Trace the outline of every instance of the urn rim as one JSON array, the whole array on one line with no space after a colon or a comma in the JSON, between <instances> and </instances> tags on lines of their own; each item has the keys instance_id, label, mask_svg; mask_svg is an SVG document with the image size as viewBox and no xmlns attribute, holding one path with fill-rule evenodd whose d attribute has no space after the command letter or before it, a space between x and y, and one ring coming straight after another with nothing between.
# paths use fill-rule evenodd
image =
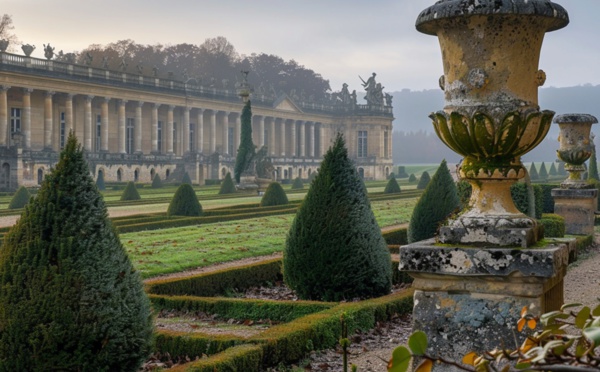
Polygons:
<instances>
[{"instance_id":1,"label":"urn rim","mask_svg":"<svg viewBox=\"0 0 600 372\"><path fill-rule=\"evenodd\" d=\"M580 124L594 124L598 123L598 119L594 116L589 114L569 113L567 114L562 114L555 117L553 122L556 124L567 124L571 123Z\"/></svg>"}]
</instances>

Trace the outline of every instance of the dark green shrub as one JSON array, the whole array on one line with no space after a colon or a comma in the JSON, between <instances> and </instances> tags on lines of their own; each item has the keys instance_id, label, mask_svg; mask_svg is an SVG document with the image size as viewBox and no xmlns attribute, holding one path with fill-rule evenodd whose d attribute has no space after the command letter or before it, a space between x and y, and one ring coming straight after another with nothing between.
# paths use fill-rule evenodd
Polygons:
<instances>
[{"instance_id":1,"label":"dark green shrub","mask_svg":"<svg viewBox=\"0 0 600 372\"><path fill-rule=\"evenodd\" d=\"M550 167L549 170L549 175L552 176L556 176L558 173L554 162L552 162Z\"/></svg>"},{"instance_id":2,"label":"dark green shrub","mask_svg":"<svg viewBox=\"0 0 600 372\"><path fill-rule=\"evenodd\" d=\"M300 177L296 177L298 178L295 178L292 184L291 188L292 190L303 189L304 186L301 178Z\"/></svg>"},{"instance_id":3,"label":"dark green shrub","mask_svg":"<svg viewBox=\"0 0 600 372\"><path fill-rule=\"evenodd\" d=\"M104 171L102 171L98 173L98 176L96 181L96 185L98 188L98 189L102 191L106 189L104 177Z\"/></svg>"},{"instance_id":4,"label":"dark green shrub","mask_svg":"<svg viewBox=\"0 0 600 372\"><path fill-rule=\"evenodd\" d=\"M400 228L389 230L382 234L385 240L387 245L405 245L408 243L407 236L407 227L401 227Z\"/></svg>"},{"instance_id":5,"label":"dark green shrub","mask_svg":"<svg viewBox=\"0 0 600 372\"><path fill-rule=\"evenodd\" d=\"M543 214L541 219L539 221L544 227L544 236L549 238L554 237L559 238L564 237L565 233L565 221L563 217L556 214Z\"/></svg>"},{"instance_id":6,"label":"dark green shrub","mask_svg":"<svg viewBox=\"0 0 600 372\"><path fill-rule=\"evenodd\" d=\"M529 206L528 199L528 192L526 183L522 182L518 182L511 186L511 195L517 209L521 212L528 215ZM535 218L537 219L541 218L544 204L543 197L543 191L542 187L536 184L532 184L535 199L534 204L535 202Z\"/></svg>"},{"instance_id":7,"label":"dark green shrub","mask_svg":"<svg viewBox=\"0 0 600 372\"><path fill-rule=\"evenodd\" d=\"M396 179L392 174L384 190L384 193L387 194L396 193L400 193L401 189Z\"/></svg>"},{"instance_id":8,"label":"dark green shrub","mask_svg":"<svg viewBox=\"0 0 600 372\"><path fill-rule=\"evenodd\" d=\"M244 106L241 115L241 126L240 143L237 152L236 160L234 168L234 176L236 181L239 185L241 175L249 170L252 164L256 151L256 147L252 140L252 118L251 103L249 99Z\"/></svg>"},{"instance_id":9,"label":"dark green shrub","mask_svg":"<svg viewBox=\"0 0 600 372\"><path fill-rule=\"evenodd\" d=\"M539 174L539 179L542 180L546 180L548 177L548 173L546 169L545 163L543 161L540 167Z\"/></svg>"},{"instance_id":10,"label":"dark green shrub","mask_svg":"<svg viewBox=\"0 0 600 372\"><path fill-rule=\"evenodd\" d=\"M422 174L418 184L417 187L418 190L422 190L426 189L426 188L429 183L431 179L429 173L426 171L422 173Z\"/></svg>"},{"instance_id":11,"label":"dark green shrub","mask_svg":"<svg viewBox=\"0 0 600 372\"><path fill-rule=\"evenodd\" d=\"M588 179L592 179L599 180L600 178L598 174L598 170L595 146L593 148L592 154L589 160L588 175Z\"/></svg>"},{"instance_id":12,"label":"dark green shrub","mask_svg":"<svg viewBox=\"0 0 600 372\"><path fill-rule=\"evenodd\" d=\"M153 327L150 306L141 282L107 216L107 209L90 173L83 151L71 133L54 170L46 176L36 197L26 208L22 216L8 234L0 253L0 360L0 371L137 371L151 350Z\"/></svg>"},{"instance_id":13,"label":"dark green shrub","mask_svg":"<svg viewBox=\"0 0 600 372\"><path fill-rule=\"evenodd\" d=\"M405 166L398 166L398 178L407 178L410 176L406 173L406 169Z\"/></svg>"},{"instance_id":14,"label":"dark green shrub","mask_svg":"<svg viewBox=\"0 0 600 372\"><path fill-rule=\"evenodd\" d=\"M321 164L319 175L315 178L296 215L288 234L284 251L283 268L285 282L302 298L335 301L360 297L373 297L389 293L392 279L390 254L370 206L365 186L348 154L342 135L338 134L332 147L327 151Z\"/></svg>"},{"instance_id":15,"label":"dark green shrub","mask_svg":"<svg viewBox=\"0 0 600 372\"><path fill-rule=\"evenodd\" d=\"M187 171L183 175L181 183L183 184L187 184L192 185L192 181Z\"/></svg>"},{"instance_id":16,"label":"dark green shrub","mask_svg":"<svg viewBox=\"0 0 600 372\"><path fill-rule=\"evenodd\" d=\"M152 181L152 183L151 187L154 188L161 188L162 186L162 181L158 173L156 173Z\"/></svg>"},{"instance_id":17,"label":"dark green shrub","mask_svg":"<svg viewBox=\"0 0 600 372\"><path fill-rule=\"evenodd\" d=\"M193 187L190 184L184 183L179 186L170 203L167 212L167 216L200 216L202 213L202 208L199 202Z\"/></svg>"},{"instance_id":18,"label":"dark green shrub","mask_svg":"<svg viewBox=\"0 0 600 372\"><path fill-rule=\"evenodd\" d=\"M472 193L472 188L471 184L467 181L463 180L461 180L456 183L457 192L460 202L460 208L463 209L467 207L468 207L470 198Z\"/></svg>"},{"instance_id":19,"label":"dark green shrub","mask_svg":"<svg viewBox=\"0 0 600 372\"><path fill-rule=\"evenodd\" d=\"M31 197L31 195L27 189L23 186L20 186L12 198L8 206L8 209L19 209L24 207L29 201Z\"/></svg>"},{"instance_id":20,"label":"dark green shrub","mask_svg":"<svg viewBox=\"0 0 600 372\"><path fill-rule=\"evenodd\" d=\"M260 205L262 207L270 206L283 205L288 204L288 199L286 193L278 182L272 182L267 188L261 200Z\"/></svg>"},{"instance_id":21,"label":"dark green shrub","mask_svg":"<svg viewBox=\"0 0 600 372\"><path fill-rule=\"evenodd\" d=\"M134 183L135 182L129 181L131 182L128 182L121 196L120 200L123 201L139 200L141 197Z\"/></svg>"},{"instance_id":22,"label":"dark green shrub","mask_svg":"<svg viewBox=\"0 0 600 372\"><path fill-rule=\"evenodd\" d=\"M408 178L409 183L413 183L417 182L417 179L415 175L414 174L410 174L409 179Z\"/></svg>"},{"instance_id":23,"label":"dark green shrub","mask_svg":"<svg viewBox=\"0 0 600 372\"><path fill-rule=\"evenodd\" d=\"M532 162L529 171L530 180L533 181L540 179L539 175L538 174L537 169L535 165L536 164Z\"/></svg>"},{"instance_id":24,"label":"dark green shrub","mask_svg":"<svg viewBox=\"0 0 600 372\"><path fill-rule=\"evenodd\" d=\"M459 208L460 204L455 183L451 176L445 160L443 160L438 169L429 183L415 207L409 223L408 232L408 242L411 243L427 239L434 237L439 225L453 212Z\"/></svg>"},{"instance_id":25,"label":"dark green shrub","mask_svg":"<svg viewBox=\"0 0 600 372\"><path fill-rule=\"evenodd\" d=\"M537 185L541 188L542 194L542 213L554 213L554 200L551 194L552 189L560 188L560 184L541 184Z\"/></svg>"},{"instance_id":26,"label":"dark green shrub","mask_svg":"<svg viewBox=\"0 0 600 372\"><path fill-rule=\"evenodd\" d=\"M236 192L236 188L234 184L230 173L228 172L225 177L221 185L219 192L220 195L227 194L231 194Z\"/></svg>"}]
</instances>

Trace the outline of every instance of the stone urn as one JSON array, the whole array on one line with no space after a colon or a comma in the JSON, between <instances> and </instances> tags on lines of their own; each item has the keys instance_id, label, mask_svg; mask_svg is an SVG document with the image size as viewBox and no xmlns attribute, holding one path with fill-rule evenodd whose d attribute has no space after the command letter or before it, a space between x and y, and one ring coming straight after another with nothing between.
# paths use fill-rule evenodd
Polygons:
<instances>
[{"instance_id":1,"label":"stone urn","mask_svg":"<svg viewBox=\"0 0 600 372\"><path fill-rule=\"evenodd\" d=\"M592 124L598 123L597 118L591 115L585 114L566 114L557 116L553 122L559 125L560 133L558 138L560 145L557 154L558 158L565 162L565 170L569 172L569 176L565 181L561 183L561 188L587 188L588 185L582 177L582 173L586 170L584 164L591 156L593 152L593 142L590 137Z\"/></svg>"},{"instance_id":2,"label":"stone urn","mask_svg":"<svg viewBox=\"0 0 600 372\"><path fill-rule=\"evenodd\" d=\"M487 244L503 246L519 245L525 247L535 243L539 236L535 221L517 210L511 197L510 186L527 174L520 158L539 144L547 134L555 113L551 111L540 111L538 104L538 87L544 84L546 76L538 67L544 33L565 27L570 22L565 9L549 0L514 1L510 0L442 0L421 12L416 23L418 31L438 37L442 53L444 74L440 79L440 85L445 93L445 108L431 115L436 133L447 146L464 157L457 170L459 177L468 181L473 190L469 205L463 213L451 219L440 230L439 239L442 243L471 244Z\"/></svg>"},{"instance_id":3,"label":"stone urn","mask_svg":"<svg viewBox=\"0 0 600 372\"><path fill-rule=\"evenodd\" d=\"M5 39L1 39L0 42L0 52L5 53L9 45L9 40Z\"/></svg>"},{"instance_id":4,"label":"stone urn","mask_svg":"<svg viewBox=\"0 0 600 372\"><path fill-rule=\"evenodd\" d=\"M32 53L35 49L36 47L33 45L27 44L23 44L21 48L25 55L25 56L30 57Z\"/></svg>"}]
</instances>

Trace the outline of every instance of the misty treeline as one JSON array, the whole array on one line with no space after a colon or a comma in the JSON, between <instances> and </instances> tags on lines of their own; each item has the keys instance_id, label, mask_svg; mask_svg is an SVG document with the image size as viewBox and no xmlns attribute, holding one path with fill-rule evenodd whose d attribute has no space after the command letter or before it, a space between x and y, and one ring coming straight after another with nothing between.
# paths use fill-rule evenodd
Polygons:
<instances>
[{"instance_id":1,"label":"misty treeline","mask_svg":"<svg viewBox=\"0 0 600 372\"><path fill-rule=\"evenodd\" d=\"M329 82L316 72L301 65L294 60L287 61L275 55L264 53L253 53L249 56L239 54L231 43L225 37L219 36L214 38L208 38L200 45L183 43L174 45L167 44L143 45L129 39L116 41L105 45L93 44L81 51L73 53L58 53L56 59L66 61L73 60L77 63L89 63L93 67L107 67L114 70L119 70L124 68L126 72L145 75L178 80L196 79L203 86L219 88L232 88L240 77L240 70L250 70L249 82L257 88L262 85L266 92L270 93L274 90L278 95L281 91L288 93L294 88L297 93L302 92L307 96L321 97L330 89Z\"/></svg>"}]
</instances>

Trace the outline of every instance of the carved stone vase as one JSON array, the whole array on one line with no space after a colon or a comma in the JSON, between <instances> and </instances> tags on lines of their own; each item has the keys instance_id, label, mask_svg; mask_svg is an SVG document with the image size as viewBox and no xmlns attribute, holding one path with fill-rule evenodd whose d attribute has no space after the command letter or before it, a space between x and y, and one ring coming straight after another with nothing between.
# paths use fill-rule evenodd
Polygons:
<instances>
[{"instance_id":1,"label":"carved stone vase","mask_svg":"<svg viewBox=\"0 0 600 372\"><path fill-rule=\"evenodd\" d=\"M9 40L5 39L1 39L0 42L0 52L6 52L7 49L9 45Z\"/></svg>"},{"instance_id":2,"label":"carved stone vase","mask_svg":"<svg viewBox=\"0 0 600 372\"><path fill-rule=\"evenodd\" d=\"M442 243L467 244L473 243L500 246L530 246L538 240L538 230L535 221L517 210L511 198L510 186L526 174L520 158L535 147L544 139L551 125L554 111L540 111L538 104L538 87L544 84L546 75L538 66L542 42L546 32L557 30L569 24L568 14L562 7L547 0L514 1L508 0L443 0L421 12L415 24L419 32L438 36L442 54L444 74L440 79L440 85L445 92L445 109L431 115L436 133L447 146L464 157L457 170L458 176L471 184L473 192L467 209L440 229L439 239Z\"/></svg>"},{"instance_id":3,"label":"carved stone vase","mask_svg":"<svg viewBox=\"0 0 600 372\"><path fill-rule=\"evenodd\" d=\"M557 154L558 158L565 162L565 170L569 172L569 176L560 186L564 188L585 188L588 186L582 176L586 169L584 163L591 157L593 150L593 144L590 137L592 124L598 123L597 118L591 115L585 114L566 114L557 116L554 121L560 127L559 141L560 145Z\"/></svg>"}]
</instances>

